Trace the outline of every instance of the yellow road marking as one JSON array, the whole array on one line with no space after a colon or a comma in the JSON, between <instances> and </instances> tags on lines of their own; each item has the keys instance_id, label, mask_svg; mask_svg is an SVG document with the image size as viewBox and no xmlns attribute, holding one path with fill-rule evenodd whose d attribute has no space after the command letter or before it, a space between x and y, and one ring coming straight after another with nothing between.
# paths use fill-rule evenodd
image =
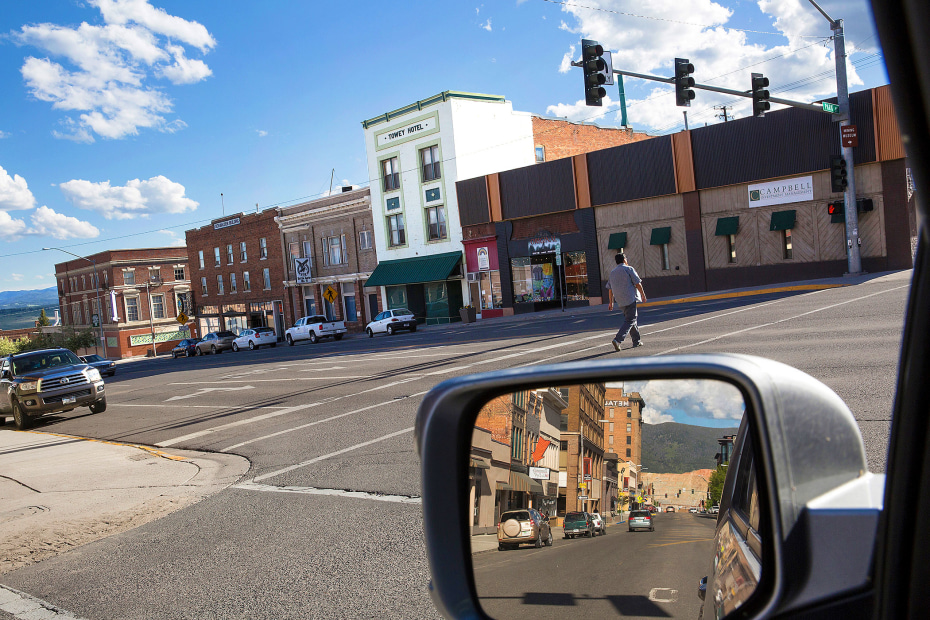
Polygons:
<instances>
[{"instance_id":1,"label":"yellow road marking","mask_svg":"<svg viewBox=\"0 0 930 620\"><path fill-rule=\"evenodd\" d=\"M176 461L181 461L190 462L189 458L170 454L149 446L120 442L77 436L68 435L56 433L36 431L21 431L35 434L52 436L86 441L118 446L124 446L139 449L158 457Z\"/></svg>"},{"instance_id":2,"label":"yellow road marking","mask_svg":"<svg viewBox=\"0 0 930 620\"><path fill-rule=\"evenodd\" d=\"M687 297L675 299L640 303L636 305L639 307L644 307L657 306L704 301L751 296L784 292L823 290L848 286L848 284L824 284L822 285L801 285L763 289L730 293L726 293L704 296Z\"/></svg>"},{"instance_id":3,"label":"yellow road marking","mask_svg":"<svg viewBox=\"0 0 930 620\"><path fill-rule=\"evenodd\" d=\"M710 541L714 538L701 538L703 539L686 540L667 543L661 544L657 544L647 545L648 548L654 548L674 545L690 543L697 542Z\"/></svg>"}]
</instances>

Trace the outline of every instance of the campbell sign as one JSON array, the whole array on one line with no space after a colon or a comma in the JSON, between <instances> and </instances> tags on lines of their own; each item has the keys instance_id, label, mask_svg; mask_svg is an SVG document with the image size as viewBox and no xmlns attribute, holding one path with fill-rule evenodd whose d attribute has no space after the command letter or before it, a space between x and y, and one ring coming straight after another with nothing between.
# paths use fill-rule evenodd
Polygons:
<instances>
[{"instance_id":1,"label":"campbell sign","mask_svg":"<svg viewBox=\"0 0 930 620\"><path fill-rule=\"evenodd\" d=\"M814 200L812 176L750 185L748 189L749 207L760 207L799 202L810 201Z\"/></svg>"}]
</instances>

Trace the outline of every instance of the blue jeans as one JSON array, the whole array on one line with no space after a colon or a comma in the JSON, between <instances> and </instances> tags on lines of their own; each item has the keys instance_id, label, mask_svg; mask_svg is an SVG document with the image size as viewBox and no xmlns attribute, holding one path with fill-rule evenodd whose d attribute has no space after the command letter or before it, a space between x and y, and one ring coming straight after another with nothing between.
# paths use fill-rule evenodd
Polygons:
<instances>
[{"instance_id":1,"label":"blue jeans","mask_svg":"<svg viewBox=\"0 0 930 620\"><path fill-rule=\"evenodd\" d=\"M616 342L622 342L629 333L632 337L632 340L634 344L640 341L641 336L637 324L638 313L637 310L637 303L635 302L622 308L624 320L615 338Z\"/></svg>"}]
</instances>

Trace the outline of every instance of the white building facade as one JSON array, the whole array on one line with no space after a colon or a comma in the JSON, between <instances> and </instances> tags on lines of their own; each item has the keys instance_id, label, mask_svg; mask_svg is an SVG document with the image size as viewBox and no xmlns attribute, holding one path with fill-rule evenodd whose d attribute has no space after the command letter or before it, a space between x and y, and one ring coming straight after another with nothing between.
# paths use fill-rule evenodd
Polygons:
<instances>
[{"instance_id":1,"label":"white building facade","mask_svg":"<svg viewBox=\"0 0 930 620\"><path fill-rule=\"evenodd\" d=\"M430 98L362 122L365 134L375 238L379 263L366 286L381 286L385 309L408 308L427 323L441 323L459 320L459 309L470 303L463 259L462 233L455 188L455 181L528 165L534 163L534 140L531 114L513 111L512 104L501 96L446 91Z\"/></svg>"}]
</instances>

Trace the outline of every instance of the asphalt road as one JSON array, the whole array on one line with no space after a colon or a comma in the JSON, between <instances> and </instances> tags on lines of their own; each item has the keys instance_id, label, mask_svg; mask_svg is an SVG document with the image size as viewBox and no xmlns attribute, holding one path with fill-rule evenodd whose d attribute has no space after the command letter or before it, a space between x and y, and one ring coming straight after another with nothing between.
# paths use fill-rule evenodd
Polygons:
<instances>
[{"instance_id":1,"label":"asphalt road","mask_svg":"<svg viewBox=\"0 0 930 620\"><path fill-rule=\"evenodd\" d=\"M522 619L564 619L570 609L571 616L604 618L619 615L625 618L698 618L701 602L696 593L699 578L707 574L713 558L714 518L705 515L685 513L661 513L654 517L655 531L629 531L624 524L611 525L606 536L565 540L558 529L551 548L522 547L518 550L481 552L473 558L476 588L486 613L495 618Z\"/></svg>"},{"instance_id":2,"label":"asphalt road","mask_svg":"<svg viewBox=\"0 0 930 620\"><path fill-rule=\"evenodd\" d=\"M195 618L436 617L425 587L429 577L421 531L419 464L411 438L415 414L423 393L448 377L517 366L617 356L609 343L621 317L602 308L540 314L524 320L429 328L395 336L363 337L194 358L147 360L121 366L116 377L107 380L109 409L98 415L67 414L39 423L40 430L167 447L228 452L248 457L252 467L243 482L193 506L136 529L3 576L0 581L85 618ZM800 368L829 385L848 403L860 425L872 470L883 471L898 357L910 272L879 277L854 286L814 292L735 298L641 309L644 348L620 351L622 356L729 351L766 356ZM661 570L648 563L649 584L664 584Z\"/></svg>"}]
</instances>

